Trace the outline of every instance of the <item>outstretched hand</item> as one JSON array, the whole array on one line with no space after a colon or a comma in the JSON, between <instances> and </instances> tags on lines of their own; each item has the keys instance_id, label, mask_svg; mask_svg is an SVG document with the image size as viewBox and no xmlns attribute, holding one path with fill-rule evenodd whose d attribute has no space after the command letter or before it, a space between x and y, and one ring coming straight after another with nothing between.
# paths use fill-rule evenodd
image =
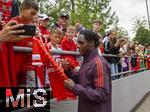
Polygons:
<instances>
[{"instance_id":1,"label":"outstretched hand","mask_svg":"<svg viewBox=\"0 0 150 112\"><path fill-rule=\"evenodd\" d=\"M74 81L71 79L66 79L68 80L64 80L64 83L65 87L71 90L72 90L74 85L75 85Z\"/></svg>"}]
</instances>

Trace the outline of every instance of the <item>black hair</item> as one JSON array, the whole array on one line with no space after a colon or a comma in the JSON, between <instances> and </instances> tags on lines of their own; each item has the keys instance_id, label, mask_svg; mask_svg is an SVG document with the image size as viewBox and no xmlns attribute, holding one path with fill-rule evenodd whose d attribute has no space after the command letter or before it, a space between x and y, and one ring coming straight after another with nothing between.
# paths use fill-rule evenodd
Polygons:
<instances>
[{"instance_id":1,"label":"black hair","mask_svg":"<svg viewBox=\"0 0 150 112\"><path fill-rule=\"evenodd\" d=\"M99 35L91 30L89 30L85 29L87 30L82 30L81 29L80 34L84 35L85 40L89 42L94 41L95 45L95 49L96 48L98 47L100 43L99 42Z\"/></svg>"},{"instance_id":2,"label":"black hair","mask_svg":"<svg viewBox=\"0 0 150 112\"><path fill-rule=\"evenodd\" d=\"M32 8L38 11L39 9L37 2L36 2L33 0L24 0L21 5L21 10L25 9L29 9Z\"/></svg>"}]
</instances>

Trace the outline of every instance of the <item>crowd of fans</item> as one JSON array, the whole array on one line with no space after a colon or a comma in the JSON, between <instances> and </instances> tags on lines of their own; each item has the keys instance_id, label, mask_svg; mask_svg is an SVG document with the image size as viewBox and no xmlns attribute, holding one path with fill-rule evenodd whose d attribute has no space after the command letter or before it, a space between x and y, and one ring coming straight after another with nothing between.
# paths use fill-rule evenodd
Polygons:
<instances>
[{"instance_id":1,"label":"crowd of fans","mask_svg":"<svg viewBox=\"0 0 150 112\"><path fill-rule=\"evenodd\" d=\"M149 68L149 56L150 46L148 45L144 46L140 44L136 43L138 42L130 41L128 38L124 37L117 37L117 31L113 30L110 30L108 34L103 40L102 42L104 46L104 54L108 54L117 55L117 57L106 57L106 58L110 64L111 68L111 73L113 74L123 72L130 70L134 70L137 71L143 68Z\"/></svg>"},{"instance_id":2,"label":"crowd of fans","mask_svg":"<svg viewBox=\"0 0 150 112\"><path fill-rule=\"evenodd\" d=\"M7 54L7 66L6 70L9 69L7 74L13 74L13 82L9 81L6 85L10 86L11 85L15 86L24 84L24 79L27 79L26 84L29 85L34 85L31 83L36 78L34 77L37 72L42 74L38 75L39 86L44 84L48 85L49 80L47 80L49 76L47 75L45 80L44 82L40 81L43 77L43 74L49 74L55 70L51 67L46 67L46 70L44 64L41 68L41 65L37 66L36 67L32 65L32 54L24 53L13 52L12 48L15 46L29 47L33 47L34 41L35 38L39 40L48 49L57 50L78 51L77 40L77 36L80 31L86 29L78 20L74 26L70 24L70 18L68 12L62 12L59 17L57 22L51 27L46 27L51 19L48 15L44 14L38 14L38 5L34 1L30 0L24 0L21 6L20 13L19 15L15 15L15 17L10 17L9 15L9 21L13 21L17 24L29 24L36 25L36 36L33 38L14 38L11 42L5 43L6 42L0 43L0 48L3 49L0 51L4 56L0 58L4 59ZM91 30L97 34L98 34L100 43L98 48L99 50L99 55L108 54L108 56L104 56L110 65L112 74L123 72L130 70L138 71L142 68L146 68L150 69L150 45L146 45L144 46L136 42L132 41L125 37L118 37L116 30L112 29L104 36L100 35L100 30L103 23L100 19L94 19L92 25L93 23ZM80 67L80 62L75 56L67 55L54 55L53 57L57 63L61 63L65 70L72 69L70 70L78 71ZM3 29L8 21L5 21L6 15L2 13L1 28ZM6 73L2 69L3 64L0 69L2 72L1 73ZM7 12L1 9L0 8L0 12L6 13ZM109 54L117 56L109 56ZM4 49L6 50L4 55ZM10 7L12 6L7 6Z\"/></svg>"}]
</instances>

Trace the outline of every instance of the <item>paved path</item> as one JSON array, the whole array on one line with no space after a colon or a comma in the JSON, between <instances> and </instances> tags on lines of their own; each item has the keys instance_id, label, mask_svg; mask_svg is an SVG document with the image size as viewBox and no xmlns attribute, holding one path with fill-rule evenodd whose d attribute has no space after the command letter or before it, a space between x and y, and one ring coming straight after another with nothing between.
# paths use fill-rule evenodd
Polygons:
<instances>
[{"instance_id":1,"label":"paved path","mask_svg":"<svg viewBox=\"0 0 150 112\"><path fill-rule=\"evenodd\" d=\"M143 99L138 103L134 110L134 111L131 112L150 112L150 91L149 93L145 95Z\"/></svg>"}]
</instances>

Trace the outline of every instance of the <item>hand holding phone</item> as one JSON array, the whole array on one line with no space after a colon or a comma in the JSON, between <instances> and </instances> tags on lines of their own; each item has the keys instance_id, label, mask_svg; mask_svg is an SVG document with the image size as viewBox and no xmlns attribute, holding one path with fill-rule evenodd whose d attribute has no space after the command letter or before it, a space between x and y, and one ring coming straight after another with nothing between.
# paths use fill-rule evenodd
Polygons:
<instances>
[{"instance_id":1,"label":"hand holding phone","mask_svg":"<svg viewBox=\"0 0 150 112\"><path fill-rule=\"evenodd\" d=\"M36 26L35 25L25 24L23 24L25 25L21 27L16 29L17 30L24 30L26 32L22 33L16 35L24 36L23 37L25 36L30 37L32 37L36 35Z\"/></svg>"},{"instance_id":2,"label":"hand holding phone","mask_svg":"<svg viewBox=\"0 0 150 112\"><path fill-rule=\"evenodd\" d=\"M25 38L21 38L18 36L16 35L19 34L24 33L24 30L15 30L21 27L23 27L23 25L21 24L17 24L14 22L15 21L11 21L7 23L0 32L0 41L5 42L11 42L15 40L16 41L17 40L21 40ZM17 25L13 25L12 27L12 24L16 24Z\"/></svg>"}]
</instances>

